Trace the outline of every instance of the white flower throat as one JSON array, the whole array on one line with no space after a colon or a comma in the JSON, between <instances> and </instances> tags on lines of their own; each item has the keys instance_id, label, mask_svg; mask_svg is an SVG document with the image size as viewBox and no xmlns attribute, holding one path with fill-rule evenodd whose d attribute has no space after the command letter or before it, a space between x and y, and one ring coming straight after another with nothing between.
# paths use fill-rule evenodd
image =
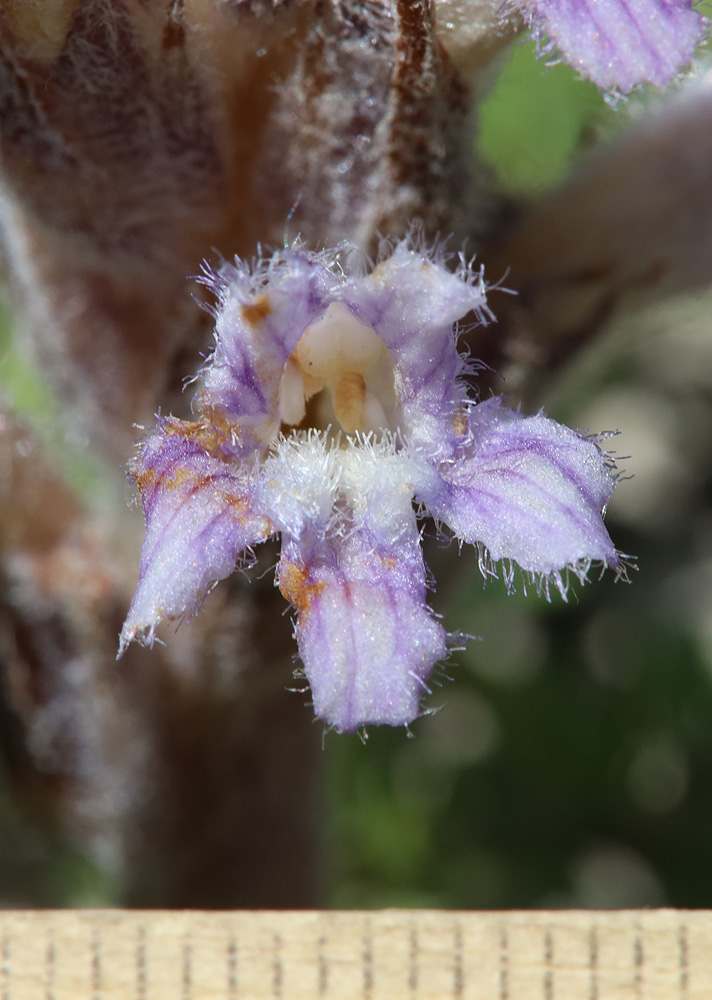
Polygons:
<instances>
[{"instance_id":1,"label":"white flower throat","mask_svg":"<svg viewBox=\"0 0 712 1000\"><path fill-rule=\"evenodd\" d=\"M285 366L280 385L280 416L283 423L294 427L305 419L307 402L321 393L315 401L315 425L324 427L336 421L346 433L379 431L385 428L395 429L396 405L393 364L388 349L372 328L362 323L341 303L335 302L329 305L322 317L306 329Z\"/></svg>"}]
</instances>

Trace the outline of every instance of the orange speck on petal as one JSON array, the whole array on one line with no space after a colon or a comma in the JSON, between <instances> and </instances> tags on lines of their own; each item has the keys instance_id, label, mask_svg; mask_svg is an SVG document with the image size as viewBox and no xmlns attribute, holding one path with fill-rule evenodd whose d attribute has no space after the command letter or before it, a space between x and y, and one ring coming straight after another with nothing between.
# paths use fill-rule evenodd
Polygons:
<instances>
[{"instance_id":1,"label":"orange speck on petal","mask_svg":"<svg viewBox=\"0 0 712 1000\"><path fill-rule=\"evenodd\" d=\"M208 485L211 481L212 477L201 474L196 474L192 469L179 467L164 479L163 486L165 490L173 490L183 488L187 486L191 492L196 492Z\"/></svg>"},{"instance_id":2,"label":"orange speck on petal","mask_svg":"<svg viewBox=\"0 0 712 1000\"><path fill-rule=\"evenodd\" d=\"M286 563L281 566L279 576L279 588L282 594L297 610L301 614L308 611L315 596L325 588L325 583L307 583L308 573L304 568L294 563Z\"/></svg>"},{"instance_id":3,"label":"orange speck on petal","mask_svg":"<svg viewBox=\"0 0 712 1000\"><path fill-rule=\"evenodd\" d=\"M158 477L154 469L148 468L133 473L134 480L137 488L141 494L152 489L156 484Z\"/></svg>"},{"instance_id":4,"label":"orange speck on petal","mask_svg":"<svg viewBox=\"0 0 712 1000\"><path fill-rule=\"evenodd\" d=\"M245 304L242 308L242 316L249 325L255 327L259 325L272 311L267 294L263 293L255 298L252 302Z\"/></svg>"},{"instance_id":5,"label":"orange speck on petal","mask_svg":"<svg viewBox=\"0 0 712 1000\"><path fill-rule=\"evenodd\" d=\"M462 409L458 409L454 414L452 422L454 433L459 436L464 436L467 431L467 415L466 411Z\"/></svg>"},{"instance_id":6,"label":"orange speck on petal","mask_svg":"<svg viewBox=\"0 0 712 1000\"><path fill-rule=\"evenodd\" d=\"M239 436L235 425L231 423L225 415L210 407L206 407L204 416L197 421L183 421L176 418L168 418L164 424L164 433L185 437L197 444L204 452L212 457L223 458L221 451L222 446L232 440L237 440Z\"/></svg>"}]
</instances>

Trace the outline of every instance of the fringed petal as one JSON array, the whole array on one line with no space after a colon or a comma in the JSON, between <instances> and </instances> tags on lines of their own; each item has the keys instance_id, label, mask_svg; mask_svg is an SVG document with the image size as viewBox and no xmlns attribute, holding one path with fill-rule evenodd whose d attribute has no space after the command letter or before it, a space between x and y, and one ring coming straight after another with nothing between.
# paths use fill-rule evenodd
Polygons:
<instances>
[{"instance_id":1,"label":"fringed petal","mask_svg":"<svg viewBox=\"0 0 712 1000\"><path fill-rule=\"evenodd\" d=\"M446 654L446 633L427 607L425 571L412 502L411 470L418 466L380 446L360 448L352 447L341 454L340 497L342 517L327 535L308 530L299 540L284 535L278 575L279 588L297 611L296 636L312 694L315 714L340 732L351 732L370 724L406 725L420 714L420 702L435 664Z\"/></svg>"},{"instance_id":2,"label":"fringed petal","mask_svg":"<svg viewBox=\"0 0 712 1000\"><path fill-rule=\"evenodd\" d=\"M216 316L216 347L202 375L202 387L198 399L198 407L207 413L217 412L238 423L241 430L242 450L245 454L268 445L278 432L280 423L280 382L286 363L307 326L321 316L344 281L343 274L332 269L339 251L318 254L309 252L296 243L293 248L282 251L252 269L241 261L223 266L218 275L207 281L220 296Z\"/></svg>"},{"instance_id":3,"label":"fringed petal","mask_svg":"<svg viewBox=\"0 0 712 1000\"><path fill-rule=\"evenodd\" d=\"M255 488L250 476L212 454L215 442L205 424L187 423L170 418L161 422L159 430L143 442L131 467L131 476L139 492L146 521L146 535L141 557L139 583L120 636L120 652L133 640L151 645L157 623L163 618L178 619L195 612L214 583L234 572L239 555L249 546L267 538L273 532L269 521L255 509Z\"/></svg>"},{"instance_id":4,"label":"fringed petal","mask_svg":"<svg viewBox=\"0 0 712 1000\"><path fill-rule=\"evenodd\" d=\"M466 365L456 347L457 338L452 325L469 315L481 320L488 316L485 287L479 270L473 270L462 261L457 271L450 271L436 251L430 255L406 239L400 243L364 278L352 282L344 292L344 300L360 319L372 327L390 350L394 363L401 430L409 439L411 446L431 455L451 452L456 443L461 409L466 396L466 389L460 378Z\"/></svg>"},{"instance_id":5,"label":"fringed petal","mask_svg":"<svg viewBox=\"0 0 712 1000\"><path fill-rule=\"evenodd\" d=\"M303 562L298 548L292 543L283 544L278 580L283 594L297 610L296 638L312 693L315 714L340 732L354 732L361 726L381 724L396 726L411 723L419 714L419 705L433 667L446 653L445 631L433 618L425 603L424 567L416 535L408 553L370 549L359 535L348 540L332 539L309 565Z\"/></svg>"},{"instance_id":6,"label":"fringed petal","mask_svg":"<svg viewBox=\"0 0 712 1000\"><path fill-rule=\"evenodd\" d=\"M626 93L639 84L652 83L659 87L666 85L690 62L705 30L705 18L694 10L690 0L527 0L524 6L536 28L550 40L550 46L559 51L570 65L606 91Z\"/></svg>"},{"instance_id":7,"label":"fringed petal","mask_svg":"<svg viewBox=\"0 0 712 1000\"><path fill-rule=\"evenodd\" d=\"M461 460L441 470L442 481L436 496L422 496L432 514L444 522L460 540L485 547L491 561L512 560L528 573L547 576L555 575L568 567L583 576L592 561L619 568L621 561L605 528L602 517L616 480L610 464L596 443L543 416L527 417L503 406L496 397L473 408L470 417L471 439Z\"/></svg>"}]
</instances>

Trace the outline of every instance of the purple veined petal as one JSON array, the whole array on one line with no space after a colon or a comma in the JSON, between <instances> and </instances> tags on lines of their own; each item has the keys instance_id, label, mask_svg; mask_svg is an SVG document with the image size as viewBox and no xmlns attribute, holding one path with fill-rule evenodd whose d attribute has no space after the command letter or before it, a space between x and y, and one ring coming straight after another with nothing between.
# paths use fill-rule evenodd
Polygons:
<instances>
[{"instance_id":1,"label":"purple veined petal","mask_svg":"<svg viewBox=\"0 0 712 1000\"><path fill-rule=\"evenodd\" d=\"M396 392L402 417L400 427L414 447L445 454L455 446L461 411L467 392L459 378L465 366L457 347L453 325L472 312L480 318L487 313L485 288L480 274L463 267L453 274L442 261L433 258L404 240L365 277L352 280L342 293L342 299L360 320L372 327L390 350L395 368Z\"/></svg>"},{"instance_id":2,"label":"purple veined petal","mask_svg":"<svg viewBox=\"0 0 712 1000\"><path fill-rule=\"evenodd\" d=\"M443 627L433 618L425 603L425 572L414 528L417 557L369 549L366 539L354 536L347 540L334 538L322 544L311 564L302 563L299 550L292 541L284 545L279 570L280 590L297 610L296 638L312 693L315 714L340 732L354 732L362 726L384 724L395 726L407 725L420 715L420 703L435 663L446 655L446 636Z\"/></svg>"},{"instance_id":3,"label":"purple veined petal","mask_svg":"<svg viewBox=\"0 0 712 1000\"><path fill-rule=\"evenodd\" d=\"M411 498L413 489L407 480L408 462L399 468L399 455L385 456L385 449L371 451L354 446L343 451L341 503L347 507L338 531L296 539L284 536L278 579L281 591L297 610L296 637L312 693L315 714L340 732L351 732L370 724L407 725L420 714L420 702L435 664L447 654L446 634L426 605L425 571Z\"/></svg>"},{"instance_id":4,"label":"purple veined petal","mask_svg":"<svg viewBox=\"0 0 712 1000\"><path fill-rule=\"evenodd\" d=\"M598 445L544 416L527 417L503 406L497 397L474 407L469 418L472 438L461 461L443 469L440 490L432 497L421 495L429 510L465 542L484 545L492 561L511 560L529 573L553 577L561 587L560 570L570 567L582 577L592 561L618 568L622 564L601 518L615 483L615 476Z\"/></svg>"},{"instance_id":5,"label":"purple veined petal","mask_svg":"<svg viewBox=\"0 0 712 1000\"><path fill-rule=\"evenodd\" d=\"M134 640L151 645L157 623L163 618L178 619L196 612L213 583L233 573L240 554L250 545L263 541L273 532L270 523L254 506L255 487L248 471L214 456L215 442L208 439L216 432L205 423L187 423L170 418L161 422L160 429L144 442L132 464L131 473L140 495L146 521L146 534L141 558L139 582L120 636L120 653Z\"/></svg>"},{"instance_id":6,"label":"purple veined petal","mask_svg":"<svg viewBox=\"0 0 712 1000\"><path fill-rule=\"evenodd\" d=\"M690 62L705 31L705 18L695 11L690 0L526 0L524 7L531 19L571 66L605 90L626 93L637 85L649 82L661 87L668 83Z\"/></svg>"},{"instance_id":7,"label":"purple veined petal","mask_svg":"<svg viewBox=\"0 0 712 1000\"><path fill-rule=\"evenodd\" d=\"M322 315L344 280L343 275L331 269L339 251L316 255L296 246L278 253L253 271L243 262L223 266L218 276L210 282L220 297L216 313L215 350L201 377L202 385L198 405L199 409L216 411L240 423L244 454L267 445L278 433L280 422L280 381L287 361L307 326Z\"/></svg>"}]
</instances>

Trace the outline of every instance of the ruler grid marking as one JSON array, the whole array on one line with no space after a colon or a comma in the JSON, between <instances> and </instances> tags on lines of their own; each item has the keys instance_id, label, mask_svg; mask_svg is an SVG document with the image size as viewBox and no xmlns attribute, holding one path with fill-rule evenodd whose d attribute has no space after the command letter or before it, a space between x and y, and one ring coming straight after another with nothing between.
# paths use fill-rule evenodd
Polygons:
<instances>
[{"instance_id":1,"label":"ruler grid marking","mask_svg":"<svg viewBox=\"0 0 712 1000\"><path fill-rule=\"evenodd\" d=\"M136 944L134 953L135 963L136 985L136 994L137 1000L146 1000L148 978L147 974L146 953L146 927L142 924L138 926L136 936Z\"/></svg>"},{"instance_id":2,"label":"ruler grid marking","mask_svg":"<svg viewBox=\"0 0 712 1000\"><path fill-rule=\"evenodd\" d=\"M2 963L0 966L0 970L2 978L2 988L0 992L0 1000L11 1000L10 982L11 976L11 959L10 940L9 933L6 927L3 926L1 952L0 952Z\"/></svg>"},{"instance_id":3,"label":"ruler grid marking","mask_svg":"<svg viewBox=\"0 0 712 1000\"><path fill-rule=\"evenodd\" d=\"M643 942L642 929L640 925L636 924L636 932L633 943L634 986L636 1000L643 1000L645 953Z\"/></svg>"},{"instance_id":4,"label":"ruler grid marking","mask_svg":"<svg viewBox=\"0 0 712 1000\"><path fill-rule=\"evenodd\" d=\"M589 986L589 1000L599 1000L599 970L598 966L599 958L599 951L598 930L595 922L589 930L588 939L588 967L590 971Z\"/></svg>"},{"instance_id":5,"label":"ruler grid marking","mask_svg":"<svg viewBox=\"0 0 712 1000\"><path fill-rule=\"evenodd\" d=\"M182 994L183 1000L191 1000L193 993L192 943L189 933L183 941L181 952L182 964Z\"/></svg>"},{"instance_id":6,"label":"ruler grid marking","mask_svg":"<svg viewBox=\"0 0 712 1000\"><path fill-rule=\"evenodd\" d=\"M0 1000L310 1000L432 1000L630 1000L702 1000L712 996L709 973L712 960L712 911L661 910L655 911L551 911L475 912L438 910L329 911L143 912L115 910L5 911L0 926Z\"/></svg>"},{"instance_id":7,"label":"ruler grid marking","mask_svg":"<svg viewBox=\"0 0 712 1000\"><path fill-rule=\"evenodd\" d=\"M328 937L323 934L319 936L317 943L317 988L319 997L323 997L327 996L329 985L329 964L326 952L328 944Z\"/></svg>"},{"instance_id":8,"label":"ruler grid marking","mask_svg":"<svg viewBox=\"0 0 712 1000\"><path fill-rule=\"evenodd\" d=\"M463 952L464 954L463 931L461 921L456 921L454 928L453 939L453 1000L460 1000L464 997L465 985Z\"/></svg>"},{"instance_id":9,"label":"ruler grid marking","mask_svg":"<svg viewBox=\"0 0 712 1000\"><path fill-rule=\"evenodd\" d=\"M509 983L509 946L507 928L501 925L499 933L499 1000L510 1000Z\"/></svg>"},{"instance_id":10,"label":"ruler grid marking","mask_svg":"<svg viewBox=\"0 0 712 1000\"><path fill-rule=\"evenodd\" d=\"M417 997L418 993L419 973L419 959L420 955L418 931L415 924L411 923L409 930L408 974L407 979L408 991L411 997Z\"/></svg>"},{"instance_id":11,"label":"ruler grid marking","mask_svg":"<svg viewBox=\"0 0 712 1000\"><path fill-rule=\"evenodd\" d=\"M689 945L686 925L683 922L678 929L678 959L680 1000L688 1000L689 992Z\"/></svg>"},{"instance_id":12,"label":"ruler grid marking","mask_svg":"<svg viewBox=\"0 0 712 1000\"><path fill-rule=\"evenodd\" d=\"M272 991L274 1000L281 1000L283 995L284 977L284 970L282 954L283 944L283 940L280 934L277 933L273 935L272 943L273 949L272 974Z\"/></svg>"},{"instance_id":13,"label":"ruler grid marking","mask_svg":"<svg viewBox=\"0 0 712 1000\"><path fill-rule=\"evenodd\" d=\"M234 934L230 934L227 944L227 953L226 957L227 973L227 982L228 996L229 1000L236 1000L239 990L238 967L238 944Z\"/></svg>"},{"instance_id":14,"label":"ruler grid marking","mask_svg":"<svg viewBox=\"0 0 712 1000\"><path fill-rule=\"evenodd\" d=\"M365 923L364 932L362 936L362 967L363 971L362 994L363 1000L371 1000L373 992L374 984L373 941L371 922L368 918Z\"/></svg>"},{"instance_id":15,"label":"ruler grid marking","mask_svg":"<svg viewBox=\"0 0 712 1000\"><path fill-rule=\"evenodd\" d=\"M45 953L45 962L46 990L45 994L46 1000L55 1000L55 994L54 990L56 975L56 951L53 932L51 926L47 931L47 941Z\"/></svg>"},{"instance_id":16,"label":"ruler grid marking","mask_svg":"<svg viewBox=\"0 0 712 1000\"><path fill-rule=\"evenodd\" d=\"M90 979L92 995L92 1000L101 1000L102 984L102 964L101 947L102 943L99 927L93 929L91 938L90 951Z\"/></svg>"},{"instance_id":17,"label":"ruler grid marking","mask_svg":"<svg viewBox=\"0 0 712 1000\"><path fill-rule=\"evenodd\" d=\"M554 956L553 935L550 928L546 928L544 935L544 959L545 971L543 981L543 992L544 1000L553 1000L554 996L554 966L553 968Z\"/></svg>"}]
</instances>

